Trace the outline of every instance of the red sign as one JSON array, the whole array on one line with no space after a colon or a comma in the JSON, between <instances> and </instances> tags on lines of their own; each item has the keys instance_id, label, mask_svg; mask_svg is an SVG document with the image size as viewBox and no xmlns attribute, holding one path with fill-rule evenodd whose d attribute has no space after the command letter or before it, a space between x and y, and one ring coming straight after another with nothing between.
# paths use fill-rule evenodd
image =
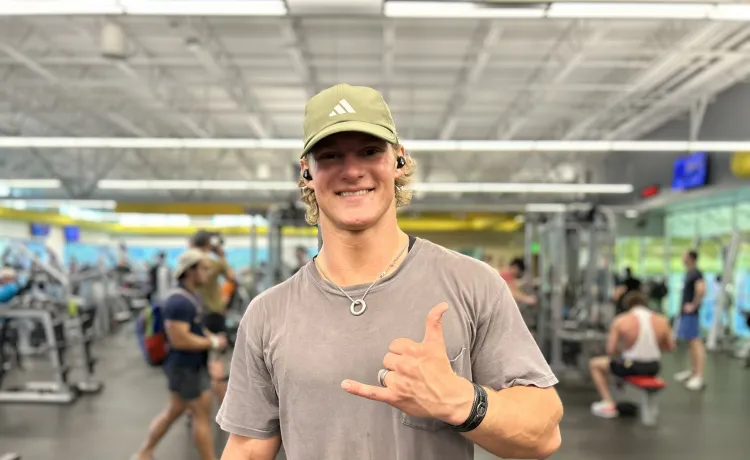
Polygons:
<instances>
[{"instance_id":1,"label":"red sign","mask_svg":"<svg viewBox=\"0 0 750 460\"><path fill-rule=\"evenodd\" d=\"M660 191L660 187L657 185L652 185L643 188L640 193L641 198L649 198L658 195Z\"/></svg>"}]
</instances>

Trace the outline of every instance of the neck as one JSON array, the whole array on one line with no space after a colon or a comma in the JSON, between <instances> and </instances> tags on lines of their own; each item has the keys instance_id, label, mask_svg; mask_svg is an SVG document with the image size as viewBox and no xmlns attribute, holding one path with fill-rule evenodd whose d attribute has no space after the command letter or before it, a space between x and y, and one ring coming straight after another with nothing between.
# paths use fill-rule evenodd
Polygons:
<instances>
[{"instance_id":1,"label":"neck","mask_svg":"<svg viewBox=\"0 0 750 460\"><path fill-rule=\"evenodd\" d=\"M342 287L370 283L374 281L393 263L395 258L408 243L409 237L398 226L394 215L392 220L380 223L376 226L360 232L350 232L336 228L328 222L321 219L321 227L323 235L323 246L317 259L316 264L332 282ZM388 273L396 269L408 254L404 250Z\"/></svg>"},{"instance_id":2,"label":"neck","mask_svg":"<svg viewBox=\"0 0 750 460\"><path fill-rule=\"evenodd\" d=\"M195 284L192 280L186 280L180 285L187 291L192 293L196 293L198 289L197 288Z\"/></svg>"}]
</instances>

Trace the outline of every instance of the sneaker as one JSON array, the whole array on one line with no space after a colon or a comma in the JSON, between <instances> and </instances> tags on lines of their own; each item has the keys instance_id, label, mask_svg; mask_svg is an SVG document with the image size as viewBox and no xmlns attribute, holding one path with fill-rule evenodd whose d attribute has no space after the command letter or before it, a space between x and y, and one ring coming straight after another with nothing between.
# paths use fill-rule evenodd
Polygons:
<instances>
[{"instance_id":1,"label":"sneaker","mask_svg":"<svg viewBox=\"0 0 750 460\"><path fill-rule=\"evenodd\" d=\"M618 417L619 413L615 404L603 401L599 401L592 404L591 409L592 414L599 417L604 418L610 419Z\"/></svg>"},{"instance_id":2,"label":"sneaker","mask_svg":"<svg viewBox=\"0 0 750 460\"><path fill-rule=\"evenodd\" d=\"M693 391L697 391L703 389L704 385L704 383L702 377L698 376L692 376L686 383L686 388Z\"/></svg>"},{"instance_id":3,"label":"sneaker","mask_svg":"<svg viewBox=\"0 0 750 460\"><path fill-rule=\"evenodd\" d=\"M677 373L677 374L674 375L674 379L679 382L685 382L692 377L692 371L688 370Z\"/></svg>"}]
</instances>

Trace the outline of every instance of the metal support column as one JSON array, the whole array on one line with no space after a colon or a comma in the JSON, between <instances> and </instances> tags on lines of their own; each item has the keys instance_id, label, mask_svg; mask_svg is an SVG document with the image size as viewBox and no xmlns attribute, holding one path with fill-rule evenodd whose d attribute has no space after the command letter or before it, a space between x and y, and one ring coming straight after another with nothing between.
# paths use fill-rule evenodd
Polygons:
<instances>
[{"instance_id":1,"label":"metal support column","mask_svg":"<svg viewBox=\"0 0 750 460\"><path fill-rule=\"evenodd\" d=\"M732 235L729 245L725 248L721 279L718 296L715 304L714 317L708 335L706 342L706 348L711 351L717 350L720 339L727 339L722 332L722 325L725 313L732 313L729 307L731 293L729 291L733 283L735 264L740 247L741 241L741 234L736 230ZM732 322L732 315L729 314L729 321Z\"/></svg>"}]
</instances>

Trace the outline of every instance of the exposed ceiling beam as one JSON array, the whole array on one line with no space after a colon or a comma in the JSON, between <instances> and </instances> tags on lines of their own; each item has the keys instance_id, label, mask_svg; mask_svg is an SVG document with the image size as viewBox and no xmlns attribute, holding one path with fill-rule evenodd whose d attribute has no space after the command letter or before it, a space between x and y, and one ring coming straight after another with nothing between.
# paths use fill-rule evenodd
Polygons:
<instances>
[{"instance_id":1,"label":"exposed ceiling beam","mask_svg":"<svg viewBox=\"0 0 750 460\"><path fill-rule=\"evenodd\" d=\"M203 64L208 66L208 70L223 80L225 90L236 103L247 111L249 126L259 138L265 138L272 137L275 132L271 122L271 118L263 109L257 98L246 84L240 68L233 62L232 58L214 32L209 22L204 18L188 18L185 25L190 35L185 38L199 41L190 45L191 50L198 55L198 60Z\"/></svg>"},{"instance_id":2,"label":"exposed ceiling beam","mask_svg":"<svg viewBox=\"0 0 750 460\"><path fill-rule=\"evenodd\" d=\"M553 61L564 62L562 67L551 72L544 78L551 77L548 82L552 85L564 84L565 80L586 60L587 51L591 46L601 42L610 31L610 27L606 25L595 29L574 34L567 40L568 45L561 59L552 59ZM549 89L533 92L527 102L519 107L512 120L499 138L504 139L511 139L525 127L541 104L545 102L550 93ZM545 68L552 70L549 66Z\"/></svg>"},{"instance_id":3,"label":"exposed ceiling beam","mask_svg":"<svg viewBox=\"0 0 750 460\"><path fill-rule=\"evenodd\" d=\"M307 48L307 43L299 19L285 19L280 26L280 30L286 51L297 74L302 79L302 83L308 98L310 98L323 88L318 86L317 73L314 68L310 63L310 54Z\"/></svg>"},{"instance_id":4,"label":"exposed ceiling beam","mask_svg":"<svg viewBox=\"0 0 750 460\"><path fill-rule=\"evenodd\" d=\"M750 64L739 59L730 57L711 64L664 98L656 101L646 109L634 117L619 126L607 135L608 139L622 138L620 136L643 136L668 120L678 111L672 105L678 101L684 105L682 111L690 110L690 106L702 99L713 96L739 82L743 81L750 76ZM750 29L745 29L740 32L742 42L741 49L750 50Z\"/></svg>"},{"instance_id":5,"label":"exposed ceiling beam","mask_svg":"<svg viewBox=\"0 0 750 460\"><path fill-rule=\"evenodd\" d=\"M548 93L552 88L560 85L561 80L556 81L554 77L560 73L557 67L542 64L538 66L530 77L526 80L517 96L498 117L491 130L489 137L493 139L509 139L515 133L518 113L527 113L535 103L536 98L540 96L535 93L534 85L546 84L542 94ZM592 24L578 20L572 22L562 33L555 44L549 51L542 62L564 62L569 61L572 48L574 54L580 52L583 48L587 38L592 34Z\"/></svg>"},{"instance_id":6,"label":"exposed ceiling beam","mask_svg":"<svg viewBox=\"0 0 750 460\"><path fill-rule=\"evenodd\" d=\"M566 139L575 139L586 138L585 134L591 131L595 126L614 114L631 116L629 115L639 108L633 106L632 102L639 99L640 95L645 94L656 85L681 67L692 58L689 51L694 48L699 47L719 34L723 33L729 25L722 23L709 23L680 41L676 46L671 46L654 65L636 77L627 90L610 101L602 108L584 119L573 124L562 137Z\"/></svg>"},{"instance_id":7,"label":"exposed ceiling beam","mask_svg":"<svg viewBox=\"0 0 750 460\"><path fill-rule=\"evenodd\" d=\"M493 49L497 43L502 33L502 28L499 22L493 21L483 21L475 32L473 40L469 48L470 54L465 60L465 67L460 73L453 87L451 95L443 116L443 121L438 135L439 139L449 139L453 136L462 112L470 97L471 90L475 88L482 77Z\"/></svg>"}]
</instances>

